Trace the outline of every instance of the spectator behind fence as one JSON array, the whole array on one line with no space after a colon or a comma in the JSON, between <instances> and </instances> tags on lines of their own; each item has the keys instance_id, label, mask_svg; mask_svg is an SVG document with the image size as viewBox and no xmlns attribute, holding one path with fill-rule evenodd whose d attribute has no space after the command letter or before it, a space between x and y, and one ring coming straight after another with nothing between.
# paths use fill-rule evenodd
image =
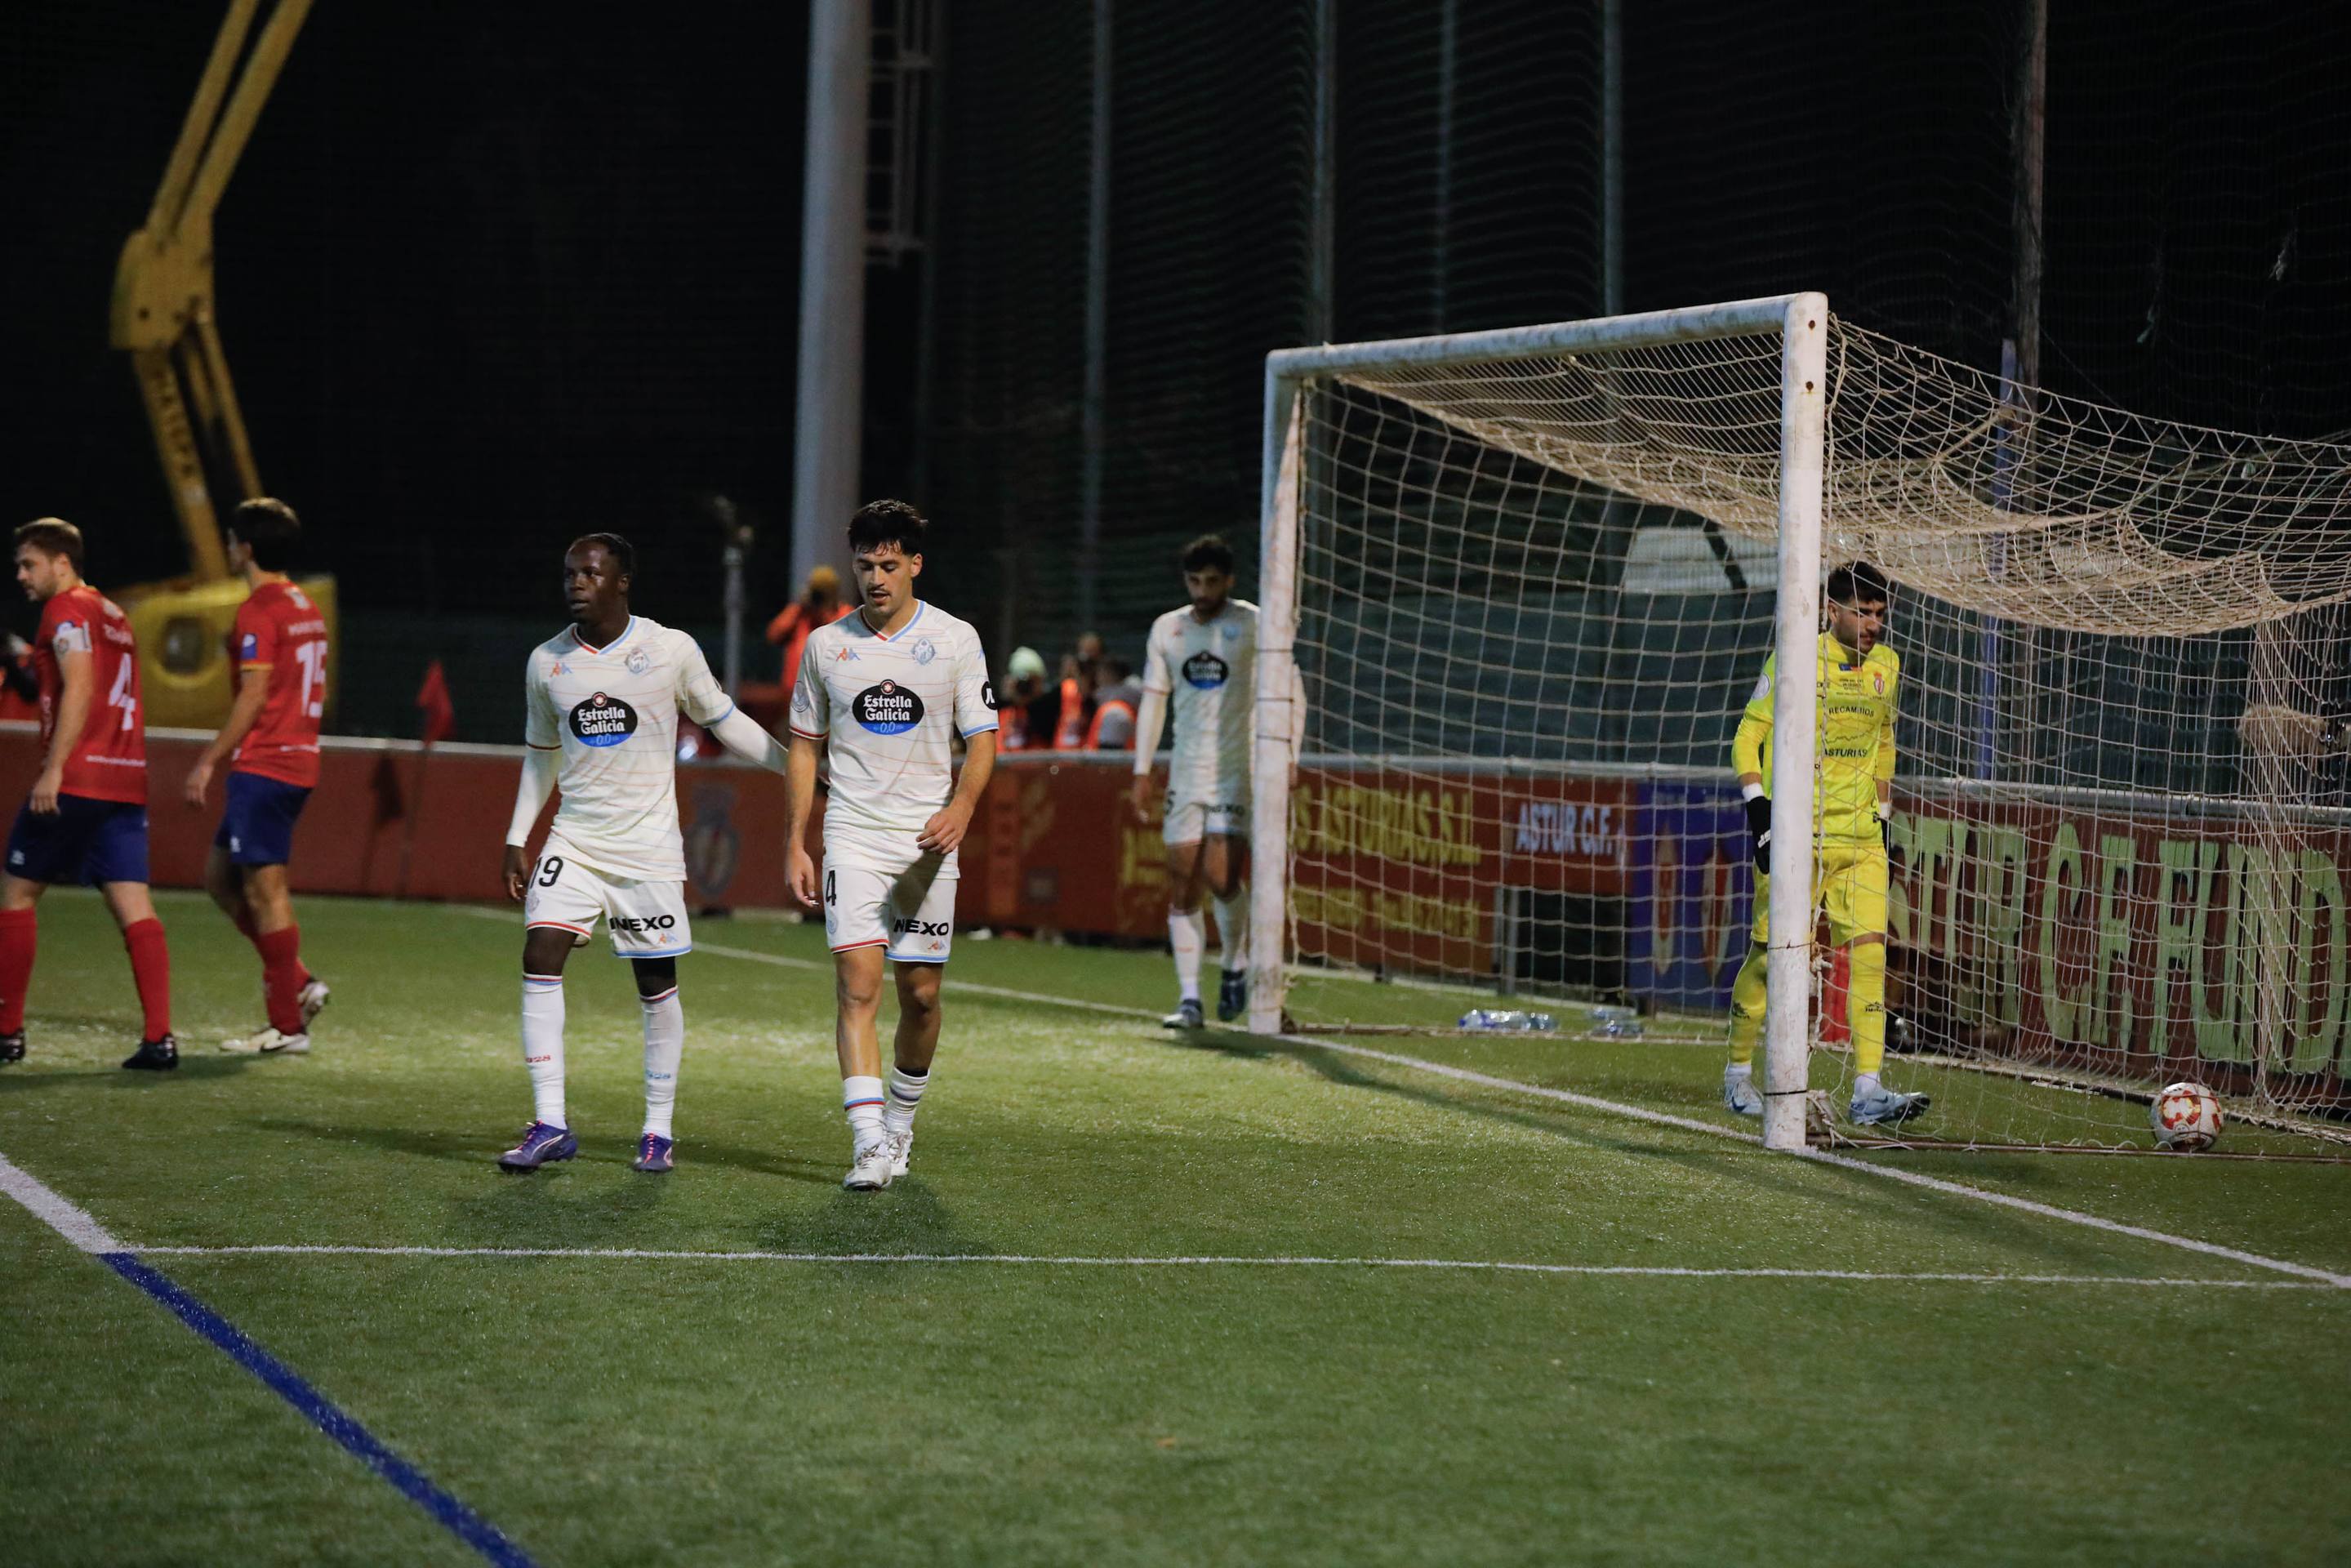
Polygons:
<instances>
[{"instance_id":1,"label":"spectator behind fence","mask_svg":"<svg viewBox=\"0 0 2351 1568\"><path fill-rule=\"evenodd\" d=\"M819 627L842 618L849 611L841 602L839 575L833 568L820 564L810 570L801 598L780 610L766 629L766 641L784 650L779 685L787 693L794 687L808 636Z\"/></svg>"},{"instance_id":2,"label":"spectator behind fence","mask_svg":"<svg viewBox=\"0 0 2351 1568\"><path fill-rule=\"evenodd\" d=\"M999 693L998 710L1001 745L1008 750L1043 748L1050 740L1050 725L1040 733L1030 729L1029 706L1047 695L1045 661L1033 648L1023 646L1015 649L1009 657Z\"/></svg>"},{"instance_id":3,"label":"spectator behind fence","mask_svg":"<svg viewBox=\"0 0 2351 1568\"><path fill-rule=\"evenodd\" d=\"M1088 749L1130 749L1134 743L1135 718L1142 694L1141 685L1124 662L1115 658L1102 658L1098 666L1102 685L1095 690L1093 716L1084 743Z\"/></svg>"}]
</instances>

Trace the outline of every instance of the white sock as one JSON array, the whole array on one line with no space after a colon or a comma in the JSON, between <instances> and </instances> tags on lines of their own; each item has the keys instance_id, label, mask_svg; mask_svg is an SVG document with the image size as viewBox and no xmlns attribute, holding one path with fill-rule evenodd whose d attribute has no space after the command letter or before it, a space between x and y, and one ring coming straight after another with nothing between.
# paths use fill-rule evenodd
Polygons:
<instances>
[{"instance_id":1,"label":"white sock","mask_svg":"<svg viewBox=\"0 0 2351 1568\"><path fill-rule=\"evenodd\" d=\"M557 1127L566 1127L564 1043L565 1005L562 977L528 974L524 976L521 1018L523 1052L534 1092L537 1120Z\"/></svg>"},{"instance_id":2,"label":"white sock","mask_svg":"<svg viewBox=\"0 0 2351 1568\"><path fill-rule=\"evenodd\" d=\"M1232 897L1214 899L1216 921L1223 945L1221 967L1228 973L1246 969L1249 935L1249 900L1247 889L1237 889Z\"/></svg>"},{"instance_id":3,"label":"white sock","mask_svg":"<svg viewBox=\"0 0 2351 1568\"><path fill-rule=\"evenodd\" d=\"M684 1040L684 1025L678 987L673 986L655 998L640 998L643 1012L645 1117L643 1132L665 1138L674 1137L673 1121L678 1075Z\"/></svg>"},{"instance_id":4,"label":"white sock","mask_svg":"<svg viewBox=\"0 0 2351 1568\"><path fill-rule=\"evenodd\" d=\"M1199 981L1205 941L1205 916L1197 908L1188 911L1171 910L1168 918L1168 928L1179 985L1180 999L1197 1000L1200 995Z\"/></svg>"},{"instance_id":5,"label":"white sock","mask_svg":"<svg viewBox=\"0 0 2351 1568\"><path fill-rule=\"evenodd\" d=\"M1744 1080L1750 1079L1752 1074L1752 1063L1731 1062L1726 1066L1726 1080Z\"/></svg>"},{"instance_id":6,"label":"white sock","mask_svg":"<svg viewBox=\"0 0 2351 1568\"><path fill-rule=\"evenodd\" d=\"M887 1102L883 1115L884 1129L893 1135L910 1134L920 1100L928 1081L928 1073L912 1073L893 1064L887 1078Z\"/></svg>"},{"instance_id":7,"label":"white sock","mask_svg":"<svg viewBox=\"0 0 2351 1568\"><path fill-rule=\"evenodd\" d=\"M1880 1092L1879 1074L1873 1072L1856 1074L1853 1097L1857 1098Z\"/></svg>"},{"instance_id":8,"label":"white sock","mask_svg":"<svg viewBox=\"0 0 2351 1568\"><path fill-rule=\"evenodd\" d=\"M883 1081L879 1076L844 1076L842 1085L845 1113L852 1134L852 1148L862 1149L881 1140L883 1131L884 1095Z\"/></svg>"}]
</instances>

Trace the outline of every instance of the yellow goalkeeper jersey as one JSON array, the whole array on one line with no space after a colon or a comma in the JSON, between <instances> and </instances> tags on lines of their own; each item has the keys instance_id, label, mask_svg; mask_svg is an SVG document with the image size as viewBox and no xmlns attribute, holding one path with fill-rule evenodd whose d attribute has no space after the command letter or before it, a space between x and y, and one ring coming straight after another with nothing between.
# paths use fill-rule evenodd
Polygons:
<instances>
[{"instance_id":1,"label":"yellow goalkeeper jersey","mask_svg":"<svg viewBox=\"0 0 2351 1568\"><path fill-rule=\"evenodd\" d=\"M1900 661L1891 647L1881 642L1859 663L1834 637L1823 632L1818 644L1814 824L1823 841L1876 841L1879 836L1876 813L1879 782L1893 779L1896 758L1895 731ZM1739 774L1759 773L1769 789L1776 691L1776 655L1769 657L1732 742L1733 768Z\"/></svg>"}]
</instances>

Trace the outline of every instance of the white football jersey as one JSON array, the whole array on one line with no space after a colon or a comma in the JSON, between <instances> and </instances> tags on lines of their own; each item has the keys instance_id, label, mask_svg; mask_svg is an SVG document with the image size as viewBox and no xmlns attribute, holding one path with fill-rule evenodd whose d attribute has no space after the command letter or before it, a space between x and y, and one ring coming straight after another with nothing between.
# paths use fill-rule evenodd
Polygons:
<instances>
[{"instance_id":1,"label":"white football jersey","mask_svg":"<svg viewBox=\"0 0 2351 1568\"><path fill-rule=\"evenodd\" d=\"M1203 624L1188 606L1165 613L1155 622L1147 643L1144 690L1169 695L1169 709L1175 730L1169 783L1170 799L1238 803L1249 797L1251 737L1259 612L1253 603L1232 597L1215 619Z\"/></svg>"},{"instance_id":2,"label":"white football jersey","mask_svg":"<svg viewBox=\"0 0 2351 1568\"><path fill-rule=\"evenodd\" d=\"M693 637L636 615L618 640L602 648L590 647L570 628L534 650L526 671L526 740L537 749L560 749L559 803L552 828L580 862L614 877L682 882L685 874L675 794L677 715L682 710L700 724L716 724L734 708Z\"/></svg>"},{"instance_id":3,"label":"white football jersey","mask_svg":"<svg viewBox=\"0 0 2351 1568\"><path fill-rule=\"evenodd\" d=\"M918 600L914 619L890 637L874 632L862 611L818 629L807 640L790 706L789 724L796 735L827 741L831 781L824 824L829 847L837 830L915 835L953 796L953 735L969 738L999 727L980 637L969 624Z\"/></svg>"}]
</instances>

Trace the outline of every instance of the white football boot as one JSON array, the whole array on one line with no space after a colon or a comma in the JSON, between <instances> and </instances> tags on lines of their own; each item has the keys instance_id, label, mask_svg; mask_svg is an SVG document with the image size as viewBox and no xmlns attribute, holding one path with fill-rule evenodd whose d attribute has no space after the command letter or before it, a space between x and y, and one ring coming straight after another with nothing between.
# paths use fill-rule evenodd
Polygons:
<instances>
[{"instance_id":1,"label":"white football boot","mask_svg":"<svg viewBox=\"0 0 2351 1568\"><path fill-rule=\"evenodd\" d=\"M1921 1114L1929 1107L1930 1097L1924 1093L1906 1093L1886 1090L1881 1086L1872 1091L1856 1090L1849 1107L1850 1121L1858 1125L1897 1124Z\"/></svg>"},{"instance_id":2,"label":"white football boot","mask_svg":"<svg viewBox=\"0 0 2351 1568\"><path fill-rule=\"evenodd\" d=\"M859 1146L854 1150L852 1169L843 1177L842 1185L845 1189L856 1191L880 1190L888 1186L893 1178L894 1166L890 1139L886 1136Z\"/></svg>"},{"instance_id":3,"label":"white football boot","mask_svg":"<svg viewBox=\"0 0 2351 1568\"><path fill-rule=\"evenodd\" d=\"M891 1160L891 1176L893 1180L905 1176L908 1171L911 1151L912 1127L902 1130L885 1132L885 1139Z\"/></svg>"},{"instance_id":4,"label":"white football boot","mask_svg":"<svg viewBox=\"0 0 2351 1568\"><path fill-rule=\"evenodd\" d=\"M1726 1066L1721 1094L1726 1108L1742 1116L1761 1116L1764 1107L1762 1096L1754 1082L1751 1070L1740 1072L1735 1066Z\"/></svg>"},{"instance_id":5,"label":"white football boot","mask_svg":"<svg viewBox=\"0 0 2351 1568\"><path fill-rule=\"evenodd\" d=\"M273 1028L265 1027L254 1034L244 1038L223 1040L221 1049L224 1052L251 1055L300 1055L308 1052L310 1041L307 1031L285 1035Z\"/></svg>"}]
</instances>

